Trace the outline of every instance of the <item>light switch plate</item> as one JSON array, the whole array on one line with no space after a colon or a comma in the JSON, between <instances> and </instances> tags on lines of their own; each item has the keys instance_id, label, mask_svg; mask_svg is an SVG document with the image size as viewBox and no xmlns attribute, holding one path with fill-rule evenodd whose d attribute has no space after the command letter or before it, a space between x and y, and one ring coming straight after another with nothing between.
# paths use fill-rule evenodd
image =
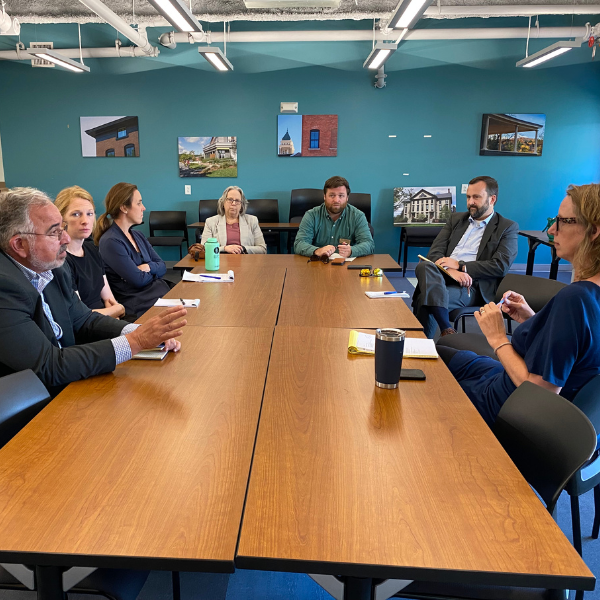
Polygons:
<instances>
[{"instance_id":1,"label":"light switch plate","mask_svg":"<svg viewBox=\"0 0 600 600\"><path fill-rule=\"evenodd\" d=\"M461 191L462 194L466 194L467 193L468 185L469 184L462 184Z\"/></svg>"},{"instance_id":2,"label":"light switch plate","mask_svg":"<svg viewBox=\"0 0 600 600\"><path fill-rule=\"evenodd\" d=\"M186 185L184 186L185 190L185 195L191 195L191 185Z\"/></svg>"}]
</instances>

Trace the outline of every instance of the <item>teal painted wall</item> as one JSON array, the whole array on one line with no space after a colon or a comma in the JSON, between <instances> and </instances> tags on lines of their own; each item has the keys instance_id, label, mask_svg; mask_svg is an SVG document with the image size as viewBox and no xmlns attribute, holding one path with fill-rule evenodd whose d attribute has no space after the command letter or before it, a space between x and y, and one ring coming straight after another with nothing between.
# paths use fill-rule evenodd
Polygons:
<instances>
[{"instance_id":1,"label":"teal painted wall","mask_svg":"<svg viewBox=\"0 0 600 600\"><path fill-rule=\"evenodd\" d=\"M186 209L190 222L197 219L197 200L219 197L226 185L240 185L248 197L276 197L279 201L281 219L286 220L291 188L320 187L331 174L347 176L354 191L372 193L376 250L398 256L399 232L392 225L392 188L401 185L421 186L460 185L476 175L487 174L497 178L501 187L497 209L505 216L518 221L522 229L542 229L547 216L555 215L567 185L600 180L600 64L592 63L533 71L522 69L484 70L455 65L390 72L385 90L373 89L373 74L312 67L258 74L212 73L178 67L118 76L93 73L94 61L90 61L92 74L81 75L5 62L0 63L0 117L6 181L9 186L31 185L54 195L65 186L77 184L91 191L100 209L107 190L119 180L139 185L147 209ZM339 114L338 156L334 158L277 158L276 124L280 101L298 101L301 114ZM478 156L481 116L483 112L547 113L544 153L541 158ZM177 136L238 135L239 174L237 179L180 179L178 175ZM132 115L139 116L141 157L133 159L97 159L81 157L79 116ZM517 263L526 261L526 243L522 240ZM540 248L538 262L549 262L549 252ZM458 194L458 210L465 209L465 196ZM192 184L192 196L184 196L184 184Z\"/></svg>"}]
</instances>

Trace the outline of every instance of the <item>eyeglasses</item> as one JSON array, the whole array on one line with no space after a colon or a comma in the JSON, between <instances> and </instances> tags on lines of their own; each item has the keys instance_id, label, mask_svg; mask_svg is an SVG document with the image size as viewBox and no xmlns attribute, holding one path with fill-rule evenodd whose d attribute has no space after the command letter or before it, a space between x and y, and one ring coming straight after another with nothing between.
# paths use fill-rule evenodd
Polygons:
<instances>
[{"instance_id":1,"label":"eyeglasses","mask_svg":"<svg viewBox=\"0 0 600 600\"><path fill-rule=\"evenodd\" d=\"M578 219L573 217L567 218L557 216L555 217L556 231L559 231L559 227L561 222L564 224L574 224L578 223Z\"/></svg>"},{"instance_id":2,"label":"eyeglasses","mask_svg":"<svg viewBox=\"0 0 600 600\"><path fill-rule=\"evenodd\" d=\"M241 200L236 199L232 199L228 198L225 200L232 205L239 205L241 204Z\"/></svg>"},{"instance_id":3,"label":"eyeglasses","mask_svg":"<svg viewBox=\"0 0 600 600\"><path fill-rule=\"evenodd\" d=\"M57 227L48 233L23 232L16 232L17 235L32 235L41 236L54 237L60 239L67 229L67 225L65 222L61 227Z\"/></svg>"},{"instance_id":4,"label":"eyeglasses","mask_svg":"<svg viewBox=\"0 0 600 600\"><path fill-rule=\"evenodd\" d=\"M308 261L306 262L313 262L320 261L324 264L328 264L329 262L329 256L325 255L326 254L319 256L314 254L310 256Z\"/></svg>"}]
</instances>

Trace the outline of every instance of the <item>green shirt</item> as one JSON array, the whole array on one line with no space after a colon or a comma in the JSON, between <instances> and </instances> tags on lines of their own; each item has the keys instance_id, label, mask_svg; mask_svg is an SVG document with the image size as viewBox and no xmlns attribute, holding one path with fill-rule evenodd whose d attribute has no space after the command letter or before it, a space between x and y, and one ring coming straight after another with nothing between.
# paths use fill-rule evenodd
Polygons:
<instances>
[{"instance_id":1,"label":"green shirt","mask_svg":"<svg viewBox=\"0 0 600 600\"><path fill-rule=\"evenodd\" d=\"M341 238L350 239L351 255L355 257L373 254L375 250L374 242L364 213L353 206L348 204L336 221L332 220L323 202L323 204L306 212L300 224L294 247L295 254L310 256L319 248L329 245L337 247Z\"/></svg>"}]
</instances>

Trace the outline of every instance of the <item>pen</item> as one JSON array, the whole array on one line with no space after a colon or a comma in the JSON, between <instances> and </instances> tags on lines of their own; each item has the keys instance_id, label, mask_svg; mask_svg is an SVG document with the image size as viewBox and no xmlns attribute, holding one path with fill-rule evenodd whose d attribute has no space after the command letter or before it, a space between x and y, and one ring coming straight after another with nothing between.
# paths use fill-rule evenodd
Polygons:
<instances>
[{"instance_id":1,"label":"pen","mask_svg":"<svg viewBox=\"0 0 600 600\"><path fill-rule=\"evenodd\" d=\"M385 295L391 295L398 294L401 292L393 291L386 291L382 293Z\"/></svg>"},{"instance_id":2,"label":"pen","mask_svg":"<svg viewBox=\"0 0 600 600\"><path fill-rule=\"evenodd\" d=\"M498 306L502 305L505 301L505 300L504 296L497 305Z\"/></svg>"},{"instance_id":3,"label":"pen","mask_svg":"<svg viewBox=\"0 0 600 600\"><path fill-rule=\"evenodd\" d=\"M204 278L209 278L214 279L221 280L221 278L220 276L216 277L218 276L202 275L200 276Z\"/></svg>"}]
</instances>

